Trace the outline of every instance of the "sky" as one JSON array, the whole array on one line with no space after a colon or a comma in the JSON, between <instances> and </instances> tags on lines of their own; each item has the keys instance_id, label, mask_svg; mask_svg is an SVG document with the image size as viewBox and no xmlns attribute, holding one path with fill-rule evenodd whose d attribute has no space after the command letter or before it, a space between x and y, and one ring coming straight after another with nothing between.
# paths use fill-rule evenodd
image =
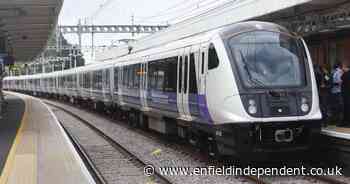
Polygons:
<instances>
[{"instance_id":1,"label":"sky","mask_svg":"<svg viewBox=\"0 0 350 184\"><path fill-rule=\"evenodd\" d=\"M166 22L161 22L168 18L164 15L167 9L175 16L176 14L181 12L176 9L168 9L173 7L179 7L181 10L181 6L190 5L194 2L201 0L187 0L187 3L180 3L186 1L182 0L65 0L59 17L59 25L74 25L78 24L79 19L82 19L82 23L91 24L91 18L94 14L93 24L111 24L115 25L122 24L131 24L131 18L134 14L136 24L166 24ZM112 34L96 34L95 45L106 45L110 44L112 40L117 40L121 38L129 38L132 36L128 34L120 34L116 35ZM83 45L91 45L91 35L85 35L83 39ZM77 43L77 35L64 35L70 42ZM105 3L107 2L105 6L101 9L101 5ZM96 10L101 10L98 14ZM151 17L155 15L157 17Z\"/></svg>"},{"instance_id":2,"label":"sky","mask_svg":"<svg viewBox=\"0 0 350 184\"><path fill-rule=\"evenodd\" d=\"M135 24L141 24L162 25L173 24L190 16L195 14L196 12L205 11L221 3L232 1L237 1L235 0L65 0L59 18L59 24L64 25L77 25L80 18L83 24L91 24L92 22L95 24L108 24L110 25L131 24L132 16L134 15ZM116 35L110 34L97 34L96 45L107 45L111 43L111 40L117 40L121 38L130 38L131 35L120 34ZM85 35L83 41L83 45L91 45L91 35ZM77 35L64 35L68 40L77 43Z\"/></svg>"},{"instance_id":3,"label":"sky","mask_svg":"<svg viewBox=\"0 0 350 184\"><path fill-rule=\"evenodd\" d=\"M83 24L91 25L91 23L98 25L123 25L132 23L132 16L134 16L135 24L160 25L174 24L197 12L208 10L217 4L233 0L65 0L59 17L59 25L77 25L80 18ZM100 46L104 45L108 46L120 39L131 38L131 34L110 34L95 34L94 39L94 46ZM65 34L64 37L72 44L78 44L78 36L75 34ZM83 46L91 46L91 34L84 34L82 41ZM85 57L92 54L87 50L83 50L85 58L92 61L93 59ZM134 35L136 39L145 35L146 34Z\"/></svg>"},{"instance_id":4,"label":"sky","mask_svg":"<svg viewBox=\"0 0 350 184\"><path fill-rule=\"evenodd\" d=\"M166 22L160 22L167 19L166 15L170 11L175 17L177 13L182 13L178 11L194 2L202 0L186 0L188 1L180 0L65 0L59 16L59 25L77 25L80 19L82 20L82 24L91 24L110 25L115 25L132 24L132 16L134 16L135 24L156 24L154 25L166 24ZM118 40L128 38L132 38L131 34L95 34L94 39L94 46L100 46L104 45L109 46ZM78 36L75 34L65 34L64 37L72 44L78 44ZM92 43L91 34L84 34L82 41L83 46L90 46ZM91 50L83 50L84 56L88 63L94 61L91 54ZM135 39L146 35L145 34L135 35Z\"/></svg>"}]
</instances>

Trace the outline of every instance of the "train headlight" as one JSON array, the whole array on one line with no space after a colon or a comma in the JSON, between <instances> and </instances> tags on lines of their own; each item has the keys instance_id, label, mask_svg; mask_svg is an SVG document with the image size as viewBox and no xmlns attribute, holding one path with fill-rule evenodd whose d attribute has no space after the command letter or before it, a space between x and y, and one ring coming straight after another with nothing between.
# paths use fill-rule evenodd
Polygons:
<instances>
[{"instance_id":1,"label":"train headlight","mask_svg":"<svg viewBox=\"0 0 350 184\"><path fill-rule=\"evenodd\" d=\"M249 101L249 105L252 106L256 106L256 104L255 100L251 99Z\"/></svg>"},{"instance_id":2,"label":"train headlight","mask_svg":"<svg viewBox=\"0 0 350 184\"><path fill-rule=\"evenodd\" d=\"M251 98L248 102L249 104L248 108L248 112L251 114L256 114L257 112L257 110L256 101L252 99Z\"/></svg>"},{"instance_id":3,"label":"train headlight","mask_svg":"<svg viewBox=\"0 0 350 184\"><path fill-rule=\"evenodd\" d=\"M242 104L244 107L244 109L247 114L248 115L252 117L259 118L261 117L262 113L262 111L260 103L260 94L250 94L246 95L241 95Z\"/></svg>"},{"instance_id":4,"label":"train headlight","mask_svg":"<svg viewBox=\"0 0 350 184\"><path fill-rule=\"evenodd\" d=\"M302 104L301 106L301 110L305 113L309 111L309 105L307 104Z\"/></svg>"},{"instance_id":5,"label":"train headlight","mask_svg":"<svg viewBox=\"0 0 350 184\"><path fill-rule=\"evenodd\" d=\"M301 99L301 108L302 112L306 113L307 112L308 112L310 108L307 102L309 101L304 97Z\"/></svg>"},{"instance_id":6,"label":"train headlight","mask_svg":"<svg viewBox=\"0 0 350 184\"><path fill-rule=\"evenodd\" d=\"M249 113L252 114L256 114L257 112L257 107L255 106L250 105L248 108Z\"/></svg>"},{"instance_id":7,"label":"train headlight","mask_svg":"<svg viewBox=\"0 0 350 184\"><path fill-rule=\"evenodd\" d=\"M303 97L301 99L302 104L306 104L307 102L307 98Z\"/></svg>"}]
</instances>

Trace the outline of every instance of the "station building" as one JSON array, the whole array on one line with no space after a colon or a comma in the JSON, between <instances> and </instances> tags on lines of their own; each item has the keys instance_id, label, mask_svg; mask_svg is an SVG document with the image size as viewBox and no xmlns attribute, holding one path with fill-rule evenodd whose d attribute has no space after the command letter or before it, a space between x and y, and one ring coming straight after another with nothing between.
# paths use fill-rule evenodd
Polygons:
<instances>
[{"instance_id":1,"label":"station building","mask_svg":"<svg viewBox=\"0 0 350 184\"><path fill-rule=\"evenodd\" d=\"M325 66L326 68L331 69L336 63L340 63L346 60L350 60L350 29L342 29L340 30L336 30L328 32L315 34L310 36L306 37L313 60L313 62L321 66Z\"/></svg>"},{"instance_id":2,"label":"station building","mask_svg":"<svg viewBox=\"0 0 350 184\"><path fill-rule=\"evenodd\" d=\"M46 45L48 39L56 26L59 14L64 0L2 0L0 3L0 84L5 71L5 65L13 64L16 60L16 63L24 63L31 62L43 49ZM1 94L0 92L0 99L2 99ZM0 105L1 107L1 100Z\"/></svg>"},{"instance_id":3,"label":"station building","mask_svg":"<svg viewBox=\"0 0 350 184\"><path fill-rule=\"evenodd\" d=\"M329 70L338 62L342 62L345 60L350 60L350 2L346 0L310 0L308 2L278 11L258 18L260 20L270 21L278 23L285 26L303 37L307 43L314 63L324 66Z\"/></svg>"}]
</instances>

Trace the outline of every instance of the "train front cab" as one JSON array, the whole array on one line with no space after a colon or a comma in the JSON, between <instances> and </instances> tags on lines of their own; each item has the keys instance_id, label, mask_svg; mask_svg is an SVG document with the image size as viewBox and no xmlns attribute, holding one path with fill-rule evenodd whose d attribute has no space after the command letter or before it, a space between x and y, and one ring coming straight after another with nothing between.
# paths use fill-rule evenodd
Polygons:
<instances>
[{"instance_id":1,"label":"train front cab","mask_svg":"<svg viewBox=\"0 0 350 184\"><path fill-rule=\"evenodd\" d=\"M216 104L211 113L216 118L223 117L220 124L215 125L214 135L217 143L218 152L224 155L237 155L244 157L259 159L286 158L292 155L303 154L310 150L314 140L320 132L320 123L321 115L319 107L318 93L310 56L305 42L283 28L273 24L253 23L247 28L243 28L239 31L232 29L227 29L222 35L224 45L232 70L235 83L231 88L226 86L226 89L234 89L234 95L230 97L226 95L221 105Z\"/></svg>"}]
</instances>

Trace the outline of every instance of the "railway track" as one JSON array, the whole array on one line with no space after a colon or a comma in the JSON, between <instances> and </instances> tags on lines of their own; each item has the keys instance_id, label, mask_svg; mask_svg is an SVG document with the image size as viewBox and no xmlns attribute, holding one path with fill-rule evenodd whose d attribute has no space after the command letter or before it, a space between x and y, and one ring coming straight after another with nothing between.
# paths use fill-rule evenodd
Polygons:
<instances>
[{"instance_id":1,"label":"railway track","mask_svg":"<svg viewBox=\"0 0 350 184\"><path fill-rule=\"evenodd\" d=\"M193 149L177 144L172 144L166 141L159 139L160 137L151 133L146 132L141 130L135 130L136 132L148 137L153 140L161 143L173 148L175 150L181 154L185 156L189 156L194 157ZM287 177L287 179L284 177L265 177L259 178L255 176L241 176L246 180L247 180L251 183L263 184L282 183L293 183L293 177ZM117 145L121 145L114 140L106 135L99 129L78 115L64 108L59 105L56 105L47 101L45 103L66 112L85 124L92 129L102 136L110 142ZM319 183L340 184L347 184L344 182L337 180L332 177L316 176L306 176L304 177L298 177L298 179L303 181L305 181L301 183ZM206 158L202 158L196 154L197 160L199 159L202 163L208 164L208 160ZM158 173L156 173L161 179L171 183L167 178ZM127 148L122 147L124 146L118 146L123 148L125 151L130 153ZM146 166L147 164L141 160L139 161L142 162L142 166ZM105 117L100 117L104 119L110 119ZM127 126L125 123L121 126Z\"/></svg>"},{"instance_id":2,"label":"railway track","mask_svg":"<svg viewBox=\"0 0 350 184\"><path fill-rule=\"evenodd\" d=\"M171 184L172 182L165 177L155 172L152 176L146 176L144 173L144 167L149 164L139 158L134 154L114 140L106 135L101 131L79 116L63 108L49 103L45 103L54 108L53 110L69 136L83 157L89 167L90 171L93 171L95 178L99 184L114 183L132 183ZM110 174L111 168L106 173L95 164L100 161L102 164L106 164L101 160L106 158L100 158L100 160L96 158L97 157L109 157L108 160L113 160L114 164L117 168L119 175L112 179L111 176L105 176ZM80 140L87 139L91 140L94 139L95 141L100 138L98 145L99 144L103 144L102 149L99 148L98 155L93 155L92 151L85 149L85 147L89 147L88 143ZM73 130L74 127L67 125L74 119L75 121L75 126L81 130ZM81 124L82 125L77 125L76 121ZM126 178L121 178L120 175L122 175ZM115 182L117 178L119 182ZM95 159L90 158L95 157Z\"/></svg>"}]
</instances>

